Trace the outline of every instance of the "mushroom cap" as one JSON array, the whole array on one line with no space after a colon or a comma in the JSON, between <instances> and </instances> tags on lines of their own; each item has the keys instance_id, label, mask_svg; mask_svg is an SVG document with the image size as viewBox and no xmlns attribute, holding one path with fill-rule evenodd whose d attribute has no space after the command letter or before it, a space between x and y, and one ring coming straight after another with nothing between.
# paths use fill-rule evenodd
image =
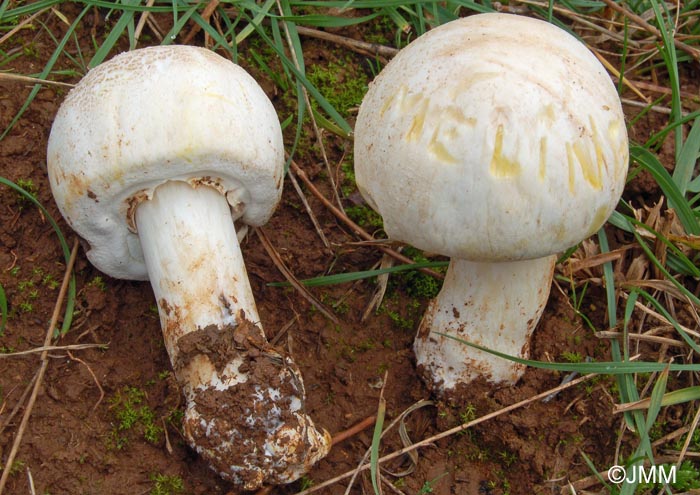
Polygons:
<instances>
[{"instance_id":1,"label":"mushroom cap","mask_svg":"<svg viewBox=\"0 0 700 495\"><path fill-rule=\"evenodd\" d=\"M215 187L225 194L245 223L257 226L268 220L280 200L283 178L284 152L280 125L274 107L258 84L245 70L209 50L190 46L159 46L123 53L91 70L68 95L57 113L48 142L47 161L50 184L59 209L68 222L91 246L87 256L97 268L113 277L146 280L148 275L133 218L134 209L140 201L148 198L157 186L169 180L181 180Z\"/></svg>"},{"instance_id":2,"label":"mushroom cap","mask_svg":"<svg viewBox=\"0 0 700 495\"><path fill-rule=\"evenodd\" d=\"M620 101L613 83L593 54L573 36L546 22L515 15L494 13L469 16L433 29L404 48L378 75L362 102L355 128L355 169L358 188L369 204L383 216L386 233L392 238L434 253L475 261L501 261L538 258L564 250L597 231L614 210L624 186L628 164L628 140Z\"/></svg>"}]
</instances>

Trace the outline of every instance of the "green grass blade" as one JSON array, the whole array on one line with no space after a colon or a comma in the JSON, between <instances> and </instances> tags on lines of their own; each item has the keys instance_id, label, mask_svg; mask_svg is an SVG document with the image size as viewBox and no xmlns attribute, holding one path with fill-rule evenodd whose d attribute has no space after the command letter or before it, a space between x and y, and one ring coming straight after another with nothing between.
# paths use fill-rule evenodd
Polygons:
<instances>
[{"instance_id":1,"label":"green grass blade","mask_svg":"<svg viewBox=\"0 0 700 495\"><path fill-rule=\"evenodd\" d=\"M389 273L396 273L409 270L414 270L422 268L432 268L445 267L450 263L446 261L435 261L431 262L420 262L413 264L407 264L399 265L387 268L331 275L302 280L299 282L308 287L314 287L339 284L351 282L363 279L370 278ZM267 284L268 286L281 287L289 286L289 282L275 282Z\"/></svg>"},{"instance_id":2,"label":"green grass blade","mask_svg":"<svg viewBox=\"0 0 700 495\"><path fill-rule=\"evenodd\" d=\"M352 134L352 128L348 123L310 82L305 75L286 54L283 48L277 46L262 28L262 26L257 26L256 31L261 38L274 50L281 61L300 83L305 87L309 94L318 104L345 133Z\"/></svg>"},{"instance_id":3,"label":"green grass blade","mask_svg":"<svg viewBox=\"0 0 700 495\"><path fill-rule=\"evenodd\" d=\"M674 180L655 155L648 150L638 145L630 146L630 157L639 164L652 175L676 211L681 222L687 233L694 235L700 235L700 225L693 211L690 207L684 196L678 188Z\"/></svg>"},{"instance_id":4,"label":"green grass blade","mask_svg":"<svg viewBox=\"0 0 700 495\"><path fill-rule=\"evenodd\" d=\"M291 72L291 67L295 68L305 78L306 70L302 47L298 32L294 23L284 21L278 22L273 18L271 22L273 39L273 49L284 51L287 44L284 40L288 33L295 56L295 60L290 61L291 65L285 65L283 62L283 69L288 79L293 80L297 98L297 121L294 139L285 164L285 173L287 172L292 160L294 159L297 148L304 134L304 124L306 113L309 110L302 80ZM291 14L290 8L287 2L281 4L282 15ZM280 25L284 26L285 32L280 28Z\"/></svg>"},{"instance_id":5,"label":"green grass blade","mask_svg":"<svg viewBox=\"0 0 700 495\"><path fill-rule=\"evenodd\" d=\"M584 461L593 475L603 487L605 487L611 494L612 492L609 485L606 480L598 471L600 471L596 467L593 462L587 454L582 450L580 450L580 454L584 460Z\"/></svg>"},{"instance_id":6,"label":"green grass blade","mask_svg":"<svg viewBox=\"0 0 700 495\"><path fill-rule=\"evenodd\" d=\"M506 354L465 340L455 336L439 332L433 332L460 343L483 351L497 357L535 368L563 372L577 372L583 374L621 375L639 373L661 372L668 366L671 371L700 371L700 364L669 364L656 362L636 361L613 361L601 362L565 363L536 361Z\"/></svg>"},{"instance_id":7,"label":"green grass blade","mask_svg":"<svg viewBox=\"0 0 700 495\"><path fill-rule=\"evenodd\" d=\"M659 301L646 291L638 289L638 291L646 300L650 302L657 312L659 312L663 317L667 319L688 346L695 352L700 354L700 347L672 316L664 306Z\"/></svg>"},{"instance_id":8,"label":"green grass blade","mask_svg":"<svg viewBox=\"0 0 700 495\"><path fill-rule=\"evenodd\" d=\"M700 306L700 299L686 288L677 278L672 276L666 268L655 255L651 249L638 233L634 231L634 234L639 245L653 264L661 271L666 279L670 282L690 300L695 305Z\"/></svg>"},{"instance_id":9,"label":"green grass blade","mask_svg":"<svg viewBox=\"0 0 700 495\"><path fill-rule=\"evenodd\" d=\"M379 486L379 467L378 463L379 455L379 450L386 410L386 401L382 395L380 395L375 425L373 433L372 442L370 452L370 475L375 495L380 495L381 493Z\"/></svg>"},{"instance_id":10,"label":"green grass blade","mask_svg":"<svg viewBox=\"0 0 700 495\"><path fill-rule=\"evenodd\" d=\"M611 262L606 262L603 266L603 274L606 296L609 326L614 328L617 324L617 300L616 296L614 274ZM631 374L623 374L615 377L619 389L620 399L622 403L632 402L638 400L639 396ZM612 359L616 362L622 362L629 363L629 356L626 343L622 353L619 342L614 339L610 342ZM635 413L629 413L625 412L624 417L625 421L631 430L639 429L641 418L635 417ZM597 235L601 253L609 252L609 244L604 228L601 228Z\"/></svg>"},{"instance_id":11,"label":"green grass blade","mask_svg":"<svg viewBox=\"0 0 700 495\"><path fill-rule=\"evenodd\" d=\"M89 13L90 7L85 7L79 14L67 30L64 36L42 71L38 77L45 80L51 72L58 58L63 52L68 41L72 36L77 26L78 26L85 14ZM7 127L0 136L0 142L7 135L19 120L30 105L40 90L42 85L35 85L32 89L28 97Z\"/></svg>"},{"instance_id":12,"label":"green grass blade","mask_svg":"<svg viewBox=\"0 0 700 495\"><path fill-rule=\"evenodd\" d=\"M226 39L225 34L223 35L208 22L201 17L200 12L193 12L191 17L214 42L213 51L220 47L227 51L232 60L235 62L237 57L237 52L235 44L231 43Z\"/></svg>"},{"instance_id":13,"label":"green grass blade","mask_svg":"<svg viewBox=\"0 0 700 495\"><path fill-rule=\"evenodd\" d=\"M351 17L349 18L318 14L296 15L272 16L282 21L291 22L301 25L328 28L337 28L360 24L367 22L379 16L380 12L374 13L359 17Z\"/></svg>"},{"instance_id":14,"label":"green grass blade","mask_svg":"<svg viewBox=\"0 0 700 495\"><path fill-rule=\"evenodd\" d=\"M4 0L2 5L0 8L0 18L2 21L11 23L17 21L19 18L33 14L44 9L49 8L64 1L65 0L39 0L35 2L30 2L24 5L18 6L12 9L9 9L10 0Z\"/></svg>"},{"instance_id":15,"label":"green grass blade","mask_svg":"<svg viewBox=\"0 0 700 495\"><path fill-rule=\"evenodd\" d=\"M195 4L187 10L179 17L177 15L177 11L173 11L174 19L173 28L164 36L162 44L165 45L169 45L173 43L178 35L189 21L194 18L199 5ZM200 16L199 21L200 27L207 23ZM213 30L209 29L206 31L210 32ZM219 36L217 32L217 38Z\"/></svg>"},{"instance_id":16,"label":"green grass blade","mask_svg":"<svg viewBox=\"0 0 700 495\"><path fill-rule=\"evenodd\" d=\"M647 458L654 465L654 455L649 434L661 410L663 399L667 386L669 371L667 366L659 375L653 388L650 397L650 404L646 416L646 421L644 430L640 433L640 444L639 448L644 452Z\"/></svg>"},{"instance_id":17,"label":"green grass blade","mask_svg":"<svg viewBox=\"0 0 700 495\"><path fill-rule=\"evenodd\" d=\"M128 9L123 9L119 18L107 36L105 40L100 46L90 61L88 65L89 68L93 68L103 62L116 43L123 35L129 24L133 22L134 15L136 11ZM139 4L139 0L125 0L123 4L119 5L129 6L127 5L135 6Z\"/></svg>"},{"instance_id":18,"label":"green grass blade","mask_svg":"<svg viewBox=\"0 0 700 495\"><path fill-rule=\"evenodd\" d=\"M689 190L692 192L700 192L700 176L691 182L692 175L700 153L700 118L697 118L694 122L692 127L684 144L674 170L673 178L682 194Z\"/></svg>"},{"instance_id":19,"label":"green grass blade","mask_svg":"<svg viewBox=\"0 0 700 495\"><path fill-rule=\"evenodd\" d=\"M624 231L633 234L638 233L638 229L645 230L654 236L657 240L662 242L667 247L667 266L678 273L695 277L700 277L700 267L692 260L672 242L667 238L647 225L631 217L615 212L608 221L612 224ZM661 264L651 250L649 250L656 263Z\"/></svg>"},{"instance_id":20,"label":"green grass blade","mask_svg":"<svg viewBox=\"0 0 700 495\"><path fill-rule=\"evenodd\" d=\"M257 30L255 29L261 29L261 24L268 16L271 9L275 4L275 0L267 0L259 9L253 17L249 19L248 24L239 33L235 38L235 42L237 45L244 41L249 36Z\"/></svg>"},{"instance_id":21,"label":"green grass blade","mask_svg":"<svg viewBox=\"0 0 700 495\"><path fill-rule=\"evenodd\" d=\"M661 406L669 406L681 404L693 401L700 400L700 386L693 386L665 393L661 401Z\"/></svg>"},{"instance_id":22,"label":"green grass blade","mask_svg":"<svg viewBox=\"0 0 700 495\"><path fill-rule=\"evenodd\" d=\"M656 0L650 0L651 5L662 37L663 43L659 50L664 60L667 70L669 78L669 84L671 91L671 111L670 120L672 123L678 121L682 112L682 108L680 94L680 79L678 71L678 62L673 35L673 24L671 15L668 11L665 4L663 4L664 12L662 12L660 3ZM683 131L681 127L677 127L674 136L675 140L676 162L683 145ZM669 20L668 24L666 21L667 17Z\"/></svg>"},{"instance_id":23,"label":"green grass blade","mask_svg":"<svg viewBox=\"0 0 700 495\"><path fill-rule=\"evenodd\" d=\"M36 206L40 210L55 232L57 236L63 252L66 263L68 265L71 255L71 250L60 228L53 218L43 205L39 202L35 196L13 182L3 177L0 177L0 184L7 186L15 191L24 197ZM71 325L76 295L76 287L75 276L72 275L70 281L66 298L66 307L62 326L60 332L61 335L65 334L69 329Z\"/></svg>"}]
</instances>

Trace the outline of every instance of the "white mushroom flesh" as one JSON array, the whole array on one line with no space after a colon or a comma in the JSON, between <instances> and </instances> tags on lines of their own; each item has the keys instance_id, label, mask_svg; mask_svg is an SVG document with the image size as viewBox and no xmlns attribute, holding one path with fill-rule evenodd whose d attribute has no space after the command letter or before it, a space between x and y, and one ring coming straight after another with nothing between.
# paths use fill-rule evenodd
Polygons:
<instances>
[{"instance_id":1,"label":"white mushroom flesh","mask_svg":"<svg viewBox=\"0 0 700 495\"><path fill-rule=\"evenodd\" d=\"M559 253L596 232L614 210L624 187L628 163L628 144L623 111L614 85L598 60L576 38L549 23L521 16L495 13L470 16L433 29L406 47L386 66L371 85L359 111L355 132L355 173L360 192L382 216L388 237L455 259L486 263L533 260ZM512 384L520 373L497 372L490 363L499 358L483 355L475 362L466 346L430 335L431 342L420 342L432 331L457 331L469 341L486 342L484 335L498 335L507 346L494 341L494 350L523 349L515 355L526 356L529 332L541 314L541 282L551 271L551 261L536 262L543 272L531 281L504 285L505 273L492 282L486 279L488 271L460 269L443 291L457 291L462 297L441 294L422 326L415 347L417 359L433 377L427 380L441 393L462 379L443 376L458 358L453 347L464 349L464 360L473 371L460 372L465 381L487 369L489 379ZM472 303L483 309L491 296L490 317L470 315ZM450 303L463 320L447 324L443 315L451 313ZM490 296L475 296L475 281L490 288ZM533 273L538 269L509 265L523 273ZM538 297L521 296L521 290L539 293ZM528 325L501 325L521 319ZM506 308L517 308L516 313L505 317ZM532 306L526 309L524 301L530 299Z\"/></svg>"},{"instance_id":2,"label":"white mushroom flesh","mask_svg":"<svg viewBox=\"0 0 700 495\"><path fill-rule=\"evenodd\" d=\"M186 182L170 181L156 188L151 199L140 204L136 211L136 222L149 276L158 305L165 344L187 401L183 428L188 441L222 477L239 482L247 489L254 489L265 483L288 483L297 479L329 451L328 433L316 429L313 422L304 412L304 388L299 370L291 360L268 344L263 333L227 201L217 190L207 186L193 187Z\"/></svg>"},{"instance_id":3,"label":"white mushroom flesh","mask_svg":"<svg viewBox=\"0 0 700 495\"><path fill-rule=\"evenodd\" d=\"M300 371L291 358L271 346L265 339L244 265L234 222L260 226L268 220L281 197L284 157L281 130L274 108L260 87L244 70L206 49L184 46L144 48L120 55L92 70L69 94L57 114L50 136L47 156L49 176L54 197L66 220L90 245L87 257L100 269L117 278L150 279L158 305L166 349L186 399L184 429L187 440L221 476L251 491L264 484L291 483L309 470L330 449L330 435L316 427L305 411L305 393Z\"/></svg>"},{"instance_id":4,"label":"white mushroom flesh","mask_svg":"<svg viewBox=\"0 0 700 495\"><path fill-rule=\"evenodd\" d=\"M479 377L483 377L492 382L515 383L525 367L513 361L497 358L485 351L462 344L454 339L459 339L513 356L523 357L528 355L530 337L546 305L556 257L551 256L532 260L495 263L473 262L452 258L442 288L436 298L430 302L419 328L414 348L419 371L432 385L442 390L452 390L460 384L466 384Z\"/></svg>"}]
</instances>

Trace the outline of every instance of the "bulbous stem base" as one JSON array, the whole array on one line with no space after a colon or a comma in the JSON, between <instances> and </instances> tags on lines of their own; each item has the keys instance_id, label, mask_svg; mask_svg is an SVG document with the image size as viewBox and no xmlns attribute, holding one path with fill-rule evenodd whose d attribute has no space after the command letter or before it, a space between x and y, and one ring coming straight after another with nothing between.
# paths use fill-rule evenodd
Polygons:
<instances>
[{"instance_id":1,"label":"bulbous stem base","mask_svg":"<svg viewBox=\"0 0 700 495\"><path fill-rule=\"evenodd\" d=\"M418 366L428 385L441 395L462 383L468 383L478 377L484 377L493 383L514 384L524 372L522 365L493 355L439 334L446 334L490 349L521 358L528 358L530 335L538 322L548 298L556 256L551 256L533 260L496 263L483 263L452 259L441 291L428 307L419 328L414 344L414 350Z\"/></svg>"}]
</instances>

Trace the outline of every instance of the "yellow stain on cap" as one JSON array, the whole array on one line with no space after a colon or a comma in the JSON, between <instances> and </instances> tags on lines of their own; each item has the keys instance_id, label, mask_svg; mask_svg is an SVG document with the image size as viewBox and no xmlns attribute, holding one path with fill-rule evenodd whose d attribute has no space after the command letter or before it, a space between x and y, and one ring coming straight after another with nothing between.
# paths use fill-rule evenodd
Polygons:
<instances>
[{"instance_id":1,"label":"yellow stain on cap","mask_svg":"<svg viewBox=\"0 0 700 495\"><path fill-rule=\"evenodd\" d=\"M446 137L441 135L440 125L436 126L436 127L428 144L428 151L434 155L438 159L443 162L454 164L458 163L458 159L450 153L444 143L442 138ZM446 136L453 136L454 134L454 129L445 133Z\"/></svg>"},{"instance_id":2,"label":"yellow stain on cap","mask_svg":"<svg viewBox=\"0 0 700 495\"><path fill-rule=\"evenodd\" d=\"M589 120L591 128L596 158L598 166L599 174L602 174L602 168L604 167L607 173L608 169L608 164L604 154L602 144L600 140L596 126L592 116L589 116Z\"/></svg>"},{"instance_id":3,"label":"yellow stain on cap","mask_svg":"<svg viewBox=\"0 0 700 495\"><path fill-rule=\"evenodd\" d=\"M595 163L590 156L588 143L578 139L573 145L573 152L580 166L584 178L595 190L602 190L602 177L601 162Z\"/></svg>"},{"instance_id":4,"label":"yellow stain on cap","mask_svg":"<svg viewBox=\"0 0 700 495\"><path fill-rule=\"evenodd\" d=\"M412 120L411 126L406 136L406 141L413 141L417 140L421 137L427 114L430 101L428 98L422 98L418 104L417 102L418 107L417 111Z\"/></svg>"},{"instance_id":5,"label":"yellow stain on cap","mask_svg":"<svg viewBox=\"0 0 700 495\"><path fill-rule=\"evenodd\" d=\"M591 236L596 233L609 217L610 213L609 209L607 205L603 205L598 207L595 213L592 221L586 234L586 238Z\"/></svg>"},{"instance_id":6,"label":"yellow stain on cap","mask_svg":"<svg viewBox=\"0 0 700 495\"><path fill-rule=\"evenodd\" d=\"M553 126L556 117L554 108L554 104L547 104L539 111L537 116L539 121L544 121L549 129Z\"/></svg>"},{"instance_id":7,"label":"yellow stain on cap","mask_svg":"<svg viewBox=\"0 0 700 495\"><path fill-rule=\"evenodd\" d=\"M517 176L521 173L521 165L516 161L510 159L503 154L503 149L504 129L502 124L500 124L497 129L494 145L494 150L489 168L490 173L495 177L500 178L509 178Z\"/></svg>"},{"instance_id":8,"label":"yellow stain on cap","mask_svg":"<svg viewBox=\"0 0 700 495\"><path fill-rule=\"evenodd\" d=\"M539 162L538 177L540 181L544 181L546 173L546 164L547 156L546 158L547 148L547 137L543 135L540 139L539 148Z\"/></svg>"}]
</instances>

